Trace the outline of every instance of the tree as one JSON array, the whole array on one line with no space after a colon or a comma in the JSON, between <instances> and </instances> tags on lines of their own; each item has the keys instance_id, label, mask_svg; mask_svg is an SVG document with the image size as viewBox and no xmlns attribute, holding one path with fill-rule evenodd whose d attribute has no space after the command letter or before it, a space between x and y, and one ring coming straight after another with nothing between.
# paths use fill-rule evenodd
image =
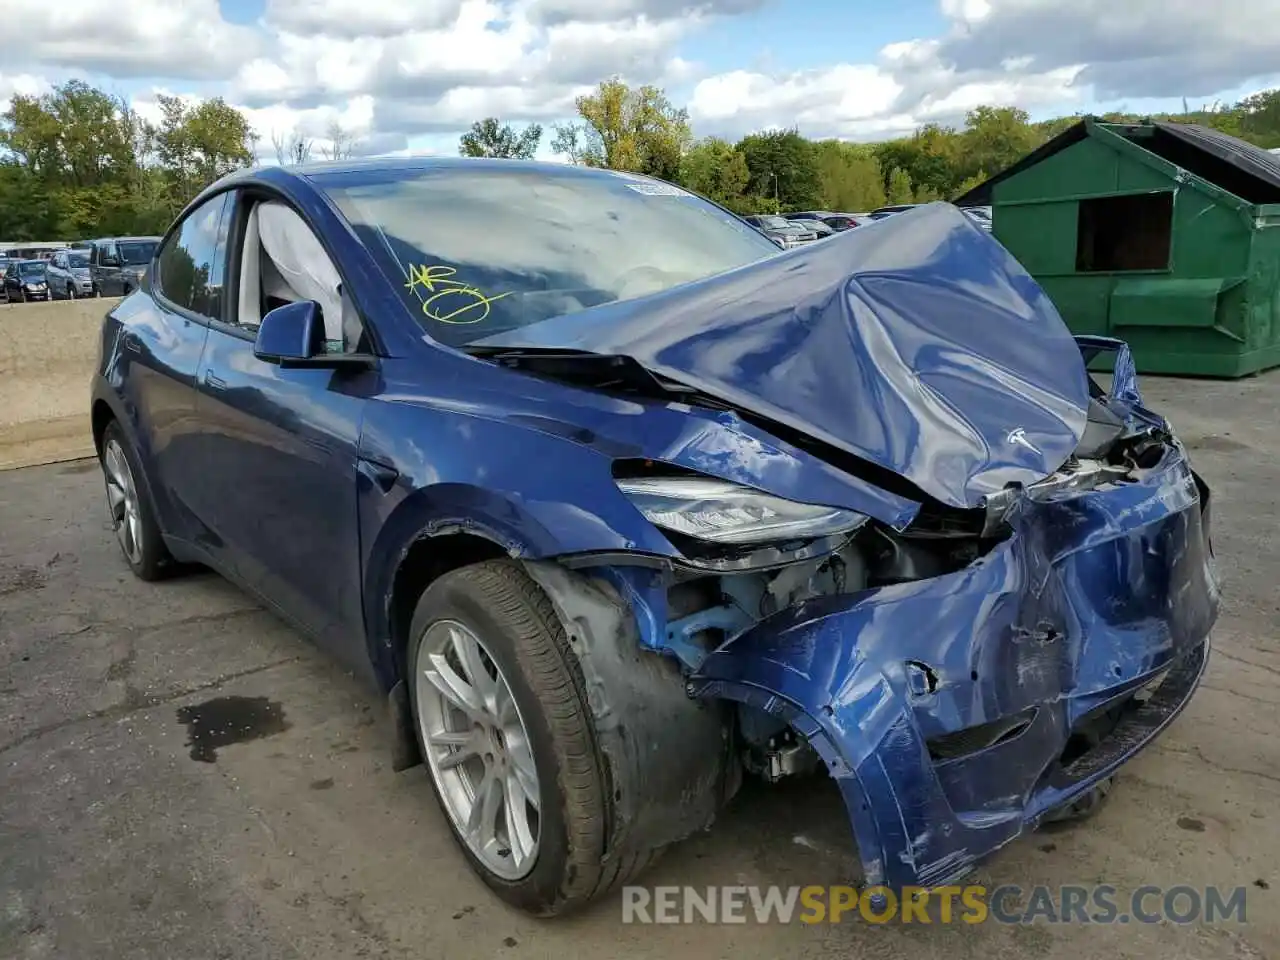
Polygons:
<instances>
[{"instance_id":1,"label":"tree","mask_svg":"<svg viewBox=\"0 0 1280 960\"><path fill-rule=\"evenodd\" d=\"M1239 134L1258 144L1268 148L1280 147L1280 88L1255 94L1246 98L1237 105Z\"/></svg>"},{"instance_id":2,"label":"tree","mask_svg":"<svg viewBox=\"0 0 1280 960\"><path fill-rule=\"evenodd\" d=\"M819 204L823 209L847 212L869 211L885 204L885 196L882 172L872 149L862 145L827 139L816 144L818 173L821 198Z\"/></svg>"},{"instance_id":3,"label":"tree","mask_svg":"<svg viewBox=\"0 0 1280 960\"><path fill-rule=\"evenodd\" d=\"M1015 163L1038 146L1044 141L1029 124L1028 113L1017 108L981 106L966 114L966 128L960 139L960 161L958 173L967 178L980 169L994 175Z\"/></svg>"},{"instance_id":4,"label":"tree","mask_svg":"<svg viewBox=\"0 0 1280 960\"><path fill-rule=\"evenodd\" d=\"M158 95L157 100L163 116L155 134L156 154L169 188L169 206L174 213L204 187L230 172L254 162L253 146L256 138L245 117L218 97L190 106L177 96Z\"/></svg>"},{"instance_id":5,"label":"tree","mask_svg":"<svg viewBox=\"0 0 1280 960\"><path fill-rule=\"evenodd\" d=\"M60 235L64 219L60 193L44 184L29 167L15 160L0 160L0 235L9 240L22 241L45 241Z\"/></svg>"},{"instance_id":6,"label":"tree","mask_svg":"<svg viewBox=\"0 0 1280 960\"><path fill-rule=\"evenodd\" d=\"M915 196L911 178L905 169L894 167L891 172L889 179L886 199L889 204L905 204L915 202Z\"/></svg>"},{"instance_id":7,"label":"tree","mask_svg":"<svg viewBox=\"0 0 1280 960\"><path fill-rule=\"evenodd\" d=\"M0 146L6 147L34 174L46 182L57 182L75 187L93 187L125 179L128 171L137 161L130 129L119 114L117 102L105 93L74 79L42 97L14 96L4 116L5 127L0 136Z\"/></svg>"},{"instance_id":8,"label":"tree","mask_svg":"<svg viewBox=\"0 0 1280 960\"><path fill-rule=\"evenodd\" d=\"M327 160L343 160L353 158L360 149L360 142L352 134L345 130L341 123L335 120L327 127L326 134L328 144L319 148L321 153Z\"/></svg>"},{"instance_id":9,"label":"tree","mask_svg":"<svg viewBox=\"0 0 1280 960\"><path fill-rule=\"evenodd\" d=\"M578 97L575 103L581 122L557 127L553 150L568 157L571 162L641 173L668 180L678 179L682 157L691 140L687 109L675 108L661 89L648 85L633 89L617 77L601 82L594 93Z\"/></svg>"},{"instance_id":10,"label":"tree","mask_svg":"<svg viewBox=\"0 0 1280 960\"><path fill-rule=\"evenodd\" d=\"M885 177L885 189L889 188L888 177L895 168L904 171L910 179L916 193L923 197L934 197L950 195L961 176L960 169L963 165L962 150L959 137L953 129L935 124L926 124L909 137L880 144L873 148Z\"/></svg>"},{"instance_id":11,"label":"tree","mask_svg":"<svg viewBox=\"0 0 1280 960\"><path fill-rule=\"evenodd\" d=\"M693 140L686 111L676 108L657 87L630 87L615 76L577 100L577 121L556 127L551 149L573 162L641 172L677 182L741 214L822 207L854 212L882 205L954 197L994 175L1081 119L1077 115L1030 122L1026 112L983 105L969 113L961 130L929 124L904 137L873 145L808 140L795 130L752 134L733 146L719 138ZM255 163L257 137L242 114L219 99L197 102L170 96L159 96L160 122L150 124L125 101L80 81L70 81L41 96L14 96L0 115L0 236L15 239L83 238L98 235L159 233L198 191L233 169ZM1184 104L1179 111L1152 119L1205 125L1265 147L1280 147L1280 88L1259 93L1235 103ZM533 155L542 132L535 124L520 132L490 117L474 125L461 144L489 157ZM316 142L296 131L272 138L281 162L299 162L316 153L333 160L355 156L361 145L340 123L333 123ZM1145 118L1119 110L1103 120L1136 123Z\"/></svg>"},{"instance_id":12,"label":"tree","mask_svg":"<svg viewBox=\"0 0 1280 960\"><path fill-rule=\"evenodd\" d=\"M773 201L778 210L801 210L817 206L821 198L821 184L819 176L817 151L813 143L800 135L796 129L748 135L737 144L737 149L743 156L749 171L748 192L756 197Z\"/></svg>"},{"instance_id":13,"label":"tree","mask_svg":"<svg viewBox=\"0 0 1280 960\"><path fill-rule=\"evenodd\" d=\"M310 160L314 144L313 140L304 136L299 129L295 128L291 133L284 135L273 133L271 138L278 164L282 166L291 165L301 165L306 163Z\"/></svg>"},{"instance_id":14,"label":"tree","mask_svg":"<svg viewBox=\"0 0 1280 960\"><path fill-rule=\"evenodd\" d=\"M959 184L956 188L952 198L958 197L968 192L986 182L989 178L985 171L980 170Z\"/></svg>"},{"instance_id":15,"label":"tree","mask_svg":"<svg viewBox=\"0 0 1280 960\"><path fill-rule=\"evenodd\" d=\"M749 178L749 173L744 156L725 140L717 138L707 138L692 145L681 160L679 182L687 188L729 208L736 209L740 206Z\"/></svg>"},{"instance_id":16,"label":"tree","mask_svg":"<svg viewBox=\"0 0 1280 960\"><path fill-rule=\"evenodd\" d=\"M554 136L551 145L551 149L554 154L566 157L572 165L596 165L589 162L595 157L589 157L585 134L585 127L577 123L553 124Z\"/></svg>"},{"instance_id":17,"label":"tree","mask_svg":"<svg viewBox=\"0 0 1280 960\"><path fill-rule=\"evenodd\" d=\"M510 124L501 124L497 118L489 117L475 123L460 139L460 153L465 156L532 160L542 139L543 130L539 124L531 124L518 134Z\"/></svg>"}]
</instances>

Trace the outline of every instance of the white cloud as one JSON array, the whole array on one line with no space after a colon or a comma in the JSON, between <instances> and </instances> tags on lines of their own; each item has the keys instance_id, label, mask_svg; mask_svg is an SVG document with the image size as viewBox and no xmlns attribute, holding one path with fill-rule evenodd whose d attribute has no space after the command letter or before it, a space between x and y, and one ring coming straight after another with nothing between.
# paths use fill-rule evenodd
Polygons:
<instances>
[{"instance_id":1,"label":"white cloud","mask_svg":"<svg viewBox=\"0 0 1280 960\"><path fill-rule=\"evenodd\" d=\"M876 64L855 67L845 64L797 73L765 76L737 71L703 79L695 89L691 107L694 117L723 130L795 125L811 136L883 137L931 121L955 123L977 105L1017 106L1029 110L1085 110L1095 103L1147 97L1206 97L1280 71L1280 0L1221 0L1213 5L1194 0L977 0L939 0L950 29L941 37L904 39L884 46ZM858 84L840 82L852 70L862 70Z\"/></svg>"},{"instance_id":2,"label":"white cloud","mask_svg":"<svg viewBox=\"0 0 1280 960\"><path fill-rule=\"evenodd\" d=\"M42 77L31 74L0 74L0 112L7 110L11 99L14 95L25 96L35 96L48 92L51 86L47 80Z\"/></svg>"},{"instance_id":3,"label":"white cloud","mask_svg":"<svg viewBox=\"0 0 1280 960\"><path fill-rule=\"evenodd\" d=\"M267 0L264 21L271 26L294 34L345 37L357 35L391 36L418 29L436 29L447 27L456 20L462 7L462 0L413 0L407 3L369 2L365 0Z\"/></svg>"},{"instance_id":4,"label":"white cloud","mask_svg":"<svg viewBox=\"0 0 1280 960\"><path fill-rule=\"evenodd\" d=\"M158 76L187 79L225 79L240 61L253 55L262 37L253 29L224 22L217 0L80 0L60 3L43 0L6 0L5 22L21 25L21 33L6 40L5 56L7 62L48 66L105 74L115 78Z\"/></svg>"},{"instance_id":5,"label":"white cloud","mask_svg":"<svg viewBox=\"0 0 1280 960\"><path fill-rule=\"evenodd\" d=\"M770 0L528 0L527 9L530 19L540 23L555 24L571 22L618 22L641 17L651 20L683 19L693 16L738 15L751 12L765 5Z\"/></svg>"},{"instance_id":6,"label":"white cloud","mask_svg":"<svg viewBox=\"0 0 1280 960\"><path fill-rule=\"evenodd\" d=\"M707 78L696 84L690 104L691 117L696 128L706 125L731 128L745 121L753 128L797 126L805 130L819 129L831 133L853 128L862 121L887 117L902 88L891 75L872 65L840 65L834 68L776 76L738 71Z\"/></svg>"},{"instance_id":7,"label":"white cloud","mask_svg":"<svg viewBox=\"0 0 1280 960\"><path fill-rule=\"evenodd\" d=\"M944 0L943 9L953 20L953 33L940 45L939 59L960 73L990 69L1011 58L1027 60L1027 72L1042 73L1065 67L1083 66L1075 82L1091 88L1100 98L1206 96L1280 70L1280 0L1119 0Z\"/></svg>"}]
</instances>

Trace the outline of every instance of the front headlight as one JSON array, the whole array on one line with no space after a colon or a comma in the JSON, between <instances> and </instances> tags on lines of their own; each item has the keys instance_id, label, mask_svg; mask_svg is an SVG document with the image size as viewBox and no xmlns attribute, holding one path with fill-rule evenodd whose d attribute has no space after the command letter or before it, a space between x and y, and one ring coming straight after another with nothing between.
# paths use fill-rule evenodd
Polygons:
<instances>
[{"instance_id":1,"label":"front headlight","mask_svg":"<svg viewBox=\"0 0 1280 960\"><path fill-rule=\"evenodd\" d=\"M705 541L722 544L747 544L818 538L851 532L866 523L868 518L861 514L840 508L794 502L724 481L692 477L620 479L617 484L646 518L659 528Z\"/></svg>"}]
</instances>

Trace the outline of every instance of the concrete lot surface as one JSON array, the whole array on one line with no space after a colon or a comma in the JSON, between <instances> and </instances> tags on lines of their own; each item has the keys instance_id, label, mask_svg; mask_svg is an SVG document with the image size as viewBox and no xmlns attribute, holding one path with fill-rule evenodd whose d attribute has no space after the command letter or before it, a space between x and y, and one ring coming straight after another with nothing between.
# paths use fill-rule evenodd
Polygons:
<instances>
[{"instance_id":1,"label":"concrete lot surface","mask_svg":"<svg viewBox=\"0 0 1280 960\"><path fill-rule=\"evenodd\" d=\"M1145 381L1148 400L1171 417L1215 491L1215 530L1225 604L1206 681L1193 703L1162 740L1126 768L1109 805L1090 823L1024 838L981 869L986 884L1114 884L1124 892L1143 884L1248 887L1248 923L1220 925L875 926L856 919L836 926L623 926L617 896L578 916L545 923L502 907L466 869L447 832L421 767L395 775L388 768L381 701L235 589L209 573L151 586L128 574L110 533L96 463L85 461L0 474L0 958L345 958L349 957L486 958L912 958L1259 958L1280 956L1280 558L1273 533L1280 498L1279 375L1237 383ZM857 879L848 829L834 788L822 781L772 789L748 785L714 830L674 848L642 879L645 884L824 884ZM219 730L216 710L227 696L254 740L187 744L193 719Z\"/></svg>"}]
</instances>

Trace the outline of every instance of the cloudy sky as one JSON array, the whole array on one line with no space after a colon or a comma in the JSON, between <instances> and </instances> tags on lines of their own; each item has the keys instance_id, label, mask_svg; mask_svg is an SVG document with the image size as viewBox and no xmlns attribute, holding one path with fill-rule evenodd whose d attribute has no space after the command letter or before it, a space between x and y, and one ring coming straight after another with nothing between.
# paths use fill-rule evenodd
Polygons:
<instances>
[{"instance_id":1,"label":"cloudy sky","mask_svg":"<svg viewBox=\"0 0 1280 960\"><path fill-rule=\"evenodd\" d=\"M220 95L246 111L269 154L271 139L297 129L319 141L335 120L361 139L364 152L456 153L459 133L481 116L549 124L571 116L573 99L609 74L664 86L675 103L688 105L696 133L735 136L764 127L797 125L805 135L874 139L907 131L925 120L955 121L976 104L1018 105L1037 117L1114 108L1155 111L1236 98L1280 83L1280 0L561 0L215 0L4 0L9 24L22 24L22 41L0 47L0 105L14 92L33 93L76 76L134 101L143 112L153 111L155 91L202 97Z\"/></svg>"}]
</instances>

